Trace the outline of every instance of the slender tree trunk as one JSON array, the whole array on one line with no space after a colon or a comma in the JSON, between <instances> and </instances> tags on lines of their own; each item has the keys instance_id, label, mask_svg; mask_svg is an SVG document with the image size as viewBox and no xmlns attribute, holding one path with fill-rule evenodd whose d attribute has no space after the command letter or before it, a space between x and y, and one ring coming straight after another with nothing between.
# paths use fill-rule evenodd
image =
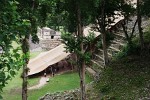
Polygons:
<instances>
[{"instance_id":1,"label":"slender tree trunk","mask_svg":"<svg viewBox=\"0 0 150 100\"><path fill-rule=\"evenodd\" d=\"M85 62L83 58L79 57L80 60L79 63L80 61L79 66L80 67L79 70L80 81L81 95L81 100L86 100L85 87ZM83 37L83 26L81 20L81 12L79 4L79 2L77 2L77 13L78 27L78 32L79 38L82 37ZM83 43L80 44L81 52L83 53L84 52Z\"/></svg>"},{"instance_id":2,"label":"slender tree trunk","mask_svg":"<svg viewBox=\"0 0 150 100\"><path fill-rule=\"evenodd\" d=\"M137 17L138 27L140 40L141 50L143 50L144 46L143 32L142 29L141 25L142 23L141 11L140 6L141 0L137 0Z\"/></svg>"},{"instance_id":3,"label":"slender tree trunk","mask_svg":"<svg viewBox=\"0 0 150 100\"><path fill-rule=\"evenodd\" d=\"M104 65L106 66L108 63L108 55L107 50L106 37L105 23L105 0L102 0L102 5L101 12L102 10L101 18L102 16L101 22L102 22L100 26L101 26L102 36L102 41L103 51Z\"/></svg>"},{"instance_id":4,"label":"slender tree trunk","mask_svg":"<svg viewBox=\"0 0 150 100\"><path fill-rule=\"evenodd\" d=\"M80 63L80 80L81 94L81 100L86 100L85 86L85 62L82 60Z\"/></svg>"},{"instance_id":5,"label":"slender tree trunk","mask_svg":"<svg viewBox=\"0 0 150 100\"><path fill-rule=\"evenodd\" d=\"M27 100L27 70L26 72L27 68L27 64L24 64L23 69L23 73L22 77L23 75L22 79L23 77L22 90L22 100Z\"/></svg>"},{"instance_id":6,"label":"slender tree trunk","mask_svg":"<svg viewBox=\"0 0 150 100\"><path fill-rule=\"evenodd\" d=\"M27 73L28 71L27 66L29 59L27 56L29 51L29 43L28 42L29 36L25 36L25 37L22 42L22 49L24 56L25 54L24 59L23 71L22 76L23 80L22 87L22 100L27 100Z\"/></svg>"},{"instance_id":7,"label":"slender tree trunk","mask_svg":"<svg viewBox=\"0 0 150 100\"><path fill-rule=\"evenodd\" d=\"M129 37L131 36L129 36L127 31L128 29L129 28L125 25L127 25L127 21L125 20L124 19L122 25L121 23L123 30L124 34L129 45L133 44L132 43L131 39L133 39Z\"/></svg>"}]
</instances>

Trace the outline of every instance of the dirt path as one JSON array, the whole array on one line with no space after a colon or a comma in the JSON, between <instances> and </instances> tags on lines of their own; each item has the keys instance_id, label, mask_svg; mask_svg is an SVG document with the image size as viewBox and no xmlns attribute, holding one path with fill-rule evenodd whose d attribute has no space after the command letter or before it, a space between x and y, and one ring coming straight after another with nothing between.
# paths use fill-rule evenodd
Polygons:
<instances>
[{"instance_id":1,"label":"dirt path","mask_svg":"<svg viewBox=\"0 0 150 100\"><path fill-rule=\"evenodd\" d=\"M28 90L37 89L38 89L46 84L47 84L47 79L50 77L41 77L41 78L39 82L40 83L36 85L28 88Z\"/></svg>"},{"instance_id":2,"label":"dirt path","mask_svg":"<svg viewBox=\"0 0 150 100\"><path fill-rule=\"evenodd\" d=\"M42 76L38 84L28 88L28 90L38 89L47 84L47 78L48 80L51 76L52 77L51 73L50 75L47 75L47 77ZM69 70L65 70L67 71L62 71L54 75L60 75L64 73L71 71Z\"/></svg>"}]
</instances>

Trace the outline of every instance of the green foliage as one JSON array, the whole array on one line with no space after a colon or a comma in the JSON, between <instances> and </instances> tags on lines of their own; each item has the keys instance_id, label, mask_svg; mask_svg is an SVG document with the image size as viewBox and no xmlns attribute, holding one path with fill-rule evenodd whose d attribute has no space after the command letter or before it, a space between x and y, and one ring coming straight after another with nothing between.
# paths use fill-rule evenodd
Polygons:
<instances>
[{"instance_id":1,"label":"green foliage","mask_svg":"<svg viewBox=\"0 0 150 100\"><path fill-rule=\"evenodd\" d=\"M105 27L110 26L111 26L112 23L114 23L114 20L117 19L113 16L118 15L120 16L121 15L114 12L117 11L121 11L122 13L122 9L120 8L124 7L121 5L126 3L125 2L124 0L107 0L107 1L105 0L105 5L106 3L104 10L105 15L104 13L105 19L105 25L103 27L107 28ZM102 22L102 18L101 13L102 15L102 8L101 10L102 6L102 0L96 0L96 3L98 3L93 6L94 7L93 11L92 16L95 20L94 24L95 24L99 25L95 28L97 29L101 32L102 30L101 29L102 27L101 28Z\"/></svg>"},{"instance_id":2,"label":"green foliage","mask_svg":"<svg viewBox=\"0 0 150 100\"><path fill-rule=\"evenodd\" d=\"M132 44L126 44L123 48L121 52L117 53L117 55L115 55L115 59L119 59L130 55L139 55L141 51L140 46L139 37L136 37L132 39ZM144 42L145 44L149 44L150 42L150 32L148 29L145 33L144 31L143 37L144 35ZM145 48L148 49L150 48Z\"/></svg>"},{"instance_id":3,"label":"green foliage","mask_svg":"<svg viewBox=\"0 0 150 100\"><path fill-rule=\"evenodd\" d=\"M141 7L143 9L141 10L143 15L146 16L148 16L149 18L150 14L150 8L149 4L150 6L150 1L148 0L143 0L143 3Z\"/></svg>"},{"instance_id":4,"label":"green foliage","mask_svg":"<svg viewBox=\"0 0 150 100\"><path fill-rule=\"evenodd\" d=\"M1 14L0 19L0 25L1 23L0 30L0 46L2 49L2 54L0 54L0 77L0 92L2 92L2 88L6 86L4 85L8 83L6 82L11 79L16 73L22 65L23 64L21 56L19 53L19 49L17 48L14 49L12 46L12 41L16 41L17 40L18 32L19 31L17 31L20 26L21 21L20 20L20 16L18 12L17 13L18 6L17 8L18 2L13 0L12 0L6 1L1 1L0 6L1 6L0 13Z\"/></svg>"},{"instance_id":5,"label":"green foliage","mask_svg":"<svg viewBox=\"0 0 150 100\"><path fill-rule=\"evenodd\" d=\"M1 54L0 59L1 59L0 62L1 60L0 65L0 89L2 90L3 87L5 87L5 85L9 79L10 80L13 76L14 78L14 76L18 70L19 70L23 63L22 60L22 58L18 52L18 50L13 50L13 52L9 52Z\"/></svg>"},{"instance_id":6,"label":"green foliage","mask_svg":"<svg viewBox=\"0 0 150 100\"><path fill-rule=\"evenodd\" d=\"M144 34L144 42L146 43L150 43L150 30L146 31L148 32L144 32L143 36Z\"/></svg>"},{"instance_id":7,"label":"green foliage","mask_svg":"<svg viewBox=\"0 0 150 100\"><path fill-rule=\"evenodd\" d=\"M124 16L128 21L129 16L132 14L133 15L135 13L136 9L134 8L134 4L131 4L130 1L125 1L127 2L122 1L120 7L121 5L120 10L122 15L124 15Z\"/></svg>"},{"instance_id":8,"label":"green foliage","mask_svg":"<svg viewBox=\"0 0 150 100\"><path fill-rule=\"evenodd\" d=\"M96 45L97 48L102 48L102 40L100 38Z\"/></svg>"},{"instance_id":9,"label":"green foliage","mask_svg":"<svg viewBox=\"0 0 150 100\"><path fill-rule=\"evenodd\" d=\"M7 0L5 1L1 1L0 6L1 6L0 13L1 14L0 19L0 25L1 23L0 30L0 49L1 47L3 52L0 56L1 61L0 62L0 73L2 77L1 76L0 83L0 91L4 87L8 80L11 79L12 75L13 77L19 69L24 63L23 62L23 57L20 53L19 49L14 49L12 45L13 40L14 41L18 43L22 43L24 38L30 34L31 34L33 38L33 42L37 42L38 40L38 39L35 33L37 32L37 26L38 18L36 17L39 12L38 13L39 8L37 8L39 4L38 0L37 0L33 2L30 0L25 0L27 1L21 0ZM24 48L28 49L27 47ZM33 5L34 2L34 7ZM29 57L28 55L27 57ZM38 9L35 9L36 8Z\"/></svg>"},{"instance_id":10,"label":"green foliage","mask_svg":"<svg viewBox=\"0 0 150 100\"><path fill-rule=\"evenodd\" d=\"M82 42L85 46L89 44L93 41L95 36L94 35L93 33L90 33L89 36L85 37L77 37L72 34L68 32L64 33L63 32L61 38L63 39L63 43L66 44L66 51L69 51L70 53L74 53L81 57L81 59L85 60L87 64L89 61L90 63L90 58L91 56L90 52L85 52L81 51L81 50L80 46Z\"/></svg>"},{"instance_id":11,"label":"green foliage","mask_svg":"<svg viewBox=\"0 0 150 100\"><path fill-rule=\"evenodd\" d=\"M114 39L115 38L113 34L109 32L106 32L106 41L107 47L109 47L111 43L112 39L113 41ZM102 48L102 37L100 37L98 43L97 41L97 46L98 48Z\"/></svg>"},{"instance_id":12,"label":"green foliage","mask_svg":"<svg viewBox=\"0 0 150 100\"><path fill-rule=\"evenodd\" d=\"M120 52L115 55L115 59L120 59L127 56L132 55L138 55L140 52L140 46L138 44L134 43L130 44L127 44L123 47L121 52Z\"/></svg>"},{"instance_id":13,"label":"green foliage","mask_svg":"<svg viewBox=\"0 0 150 100\"><path fill-rule=\"evenodd\" d=\"M98 3L96 3L98 0L96 2L92 0L50 0L52 1L45 0L44 3L41 3L41 5L43 4L44 7L45 7L43 12L44 12L43 16L47 26L48 26L53 29L60 30L58 29L59 27L57 26L63 26L65 30L68 30L66 31L73 33L71 32L76 32L77 30L77 4L79 4L81 11L81 17L82 21L81 19L83 25L86 26L95 21L93 16L92 18L93 13L94 14L93 12L95 7L94 6Z\"/></svg>"},{"instance_id":14,"label":"green foliage","mask_svg":"<svg viewBox=\"0 0 150 100\"><path fill-rule=\"evenodd\" d=\"M102 93L106 93L109 92L111 87L107 84L103 84L105 85L102 85L100 90Z\"/></svg>"},{"instance_id":15,"label":"green foliage","mask_svg":"<svg viewBox=\"0 0 150 100\"><path fill-rule=\"evenodd\" d=\"M7 100L11 100L9 99L14 100L20 100L21 96L21 92L18 93L20 93L19 96L17 91L21 91L22 81L21 77L22 71L22 69L18 69L14 72L16 72L16 75L9 80L8 79L8 84L6 84L6 87L4 87L2 95L4 98L2 99ZM32 86L38 84L39 80L39 78L34 78L32 79L28 79L29 82L28 83L29 86ZM31 59L38 55L40 53L38 52L31 52L30 55ZM17 66L15 67L19 67L21 66ZM11 92L12 91L14 92ZM13 94L14 93L16 94Z\"/></svg>"}]
</instances>

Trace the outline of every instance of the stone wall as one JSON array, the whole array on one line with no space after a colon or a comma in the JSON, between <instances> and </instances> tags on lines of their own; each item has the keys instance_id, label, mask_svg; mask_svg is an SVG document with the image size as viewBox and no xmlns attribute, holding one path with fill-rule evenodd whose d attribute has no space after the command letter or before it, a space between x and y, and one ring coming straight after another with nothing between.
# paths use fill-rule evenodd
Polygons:
<instances>
[{"instance_id":1,"label":"stone wall","mask_svg":"<svg viewBox=\"0 0 150 100\"><path fill-rule=\"evenodd\" d=\"M81 100L80 97L80 89L74 89L76 90L71 90L62 92L50 93L48 93L44 96L39 99L40 100ZM93 87L94 87L94 82L90 82L90 83L86 85L86 100L100 100L99 93L98 95Z\"/></svg>"},{"instance_id":2,"label":"stone wall","mask_svg":"<svg viewBox=\"0 0 150 100\"><path fill-rule=\"evenodd\" d=\"M79 89L75 89L75 90L66 91L62 92L50 93L52 94L48 93L44 96L39 99L40 100L81 100L79 99L80 95Z\"/></svg>"},{"instance_id":3,"label":"stone wall","mask_svg":"<svg viewBox=\"0 0 150 100\"><path fill-rule=\"evenodd\" d=\"M51 39L47 40L40 40L40 45L43 50L50 50L61 44L61 40L59 39Z\"/></svg>"}]
</instances>

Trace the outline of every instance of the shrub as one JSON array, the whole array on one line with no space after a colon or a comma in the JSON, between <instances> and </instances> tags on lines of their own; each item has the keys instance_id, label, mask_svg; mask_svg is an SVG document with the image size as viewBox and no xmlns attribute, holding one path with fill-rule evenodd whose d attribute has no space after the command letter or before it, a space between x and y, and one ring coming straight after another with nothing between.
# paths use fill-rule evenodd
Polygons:
<instances>
[{"instance_id":1,"label":"shrub","mask_svg":"<svg viewBox=\"0 0 150 100\"><path fill-rule=\"evenodd\" d=\"M115 55L115 59L120 59L126 56L133 55L138 55L140 52L140 46L136 43L131 43L133 44L128 44L123 47L122 51L118 53Z\"/></svg>"}]
</instances>

